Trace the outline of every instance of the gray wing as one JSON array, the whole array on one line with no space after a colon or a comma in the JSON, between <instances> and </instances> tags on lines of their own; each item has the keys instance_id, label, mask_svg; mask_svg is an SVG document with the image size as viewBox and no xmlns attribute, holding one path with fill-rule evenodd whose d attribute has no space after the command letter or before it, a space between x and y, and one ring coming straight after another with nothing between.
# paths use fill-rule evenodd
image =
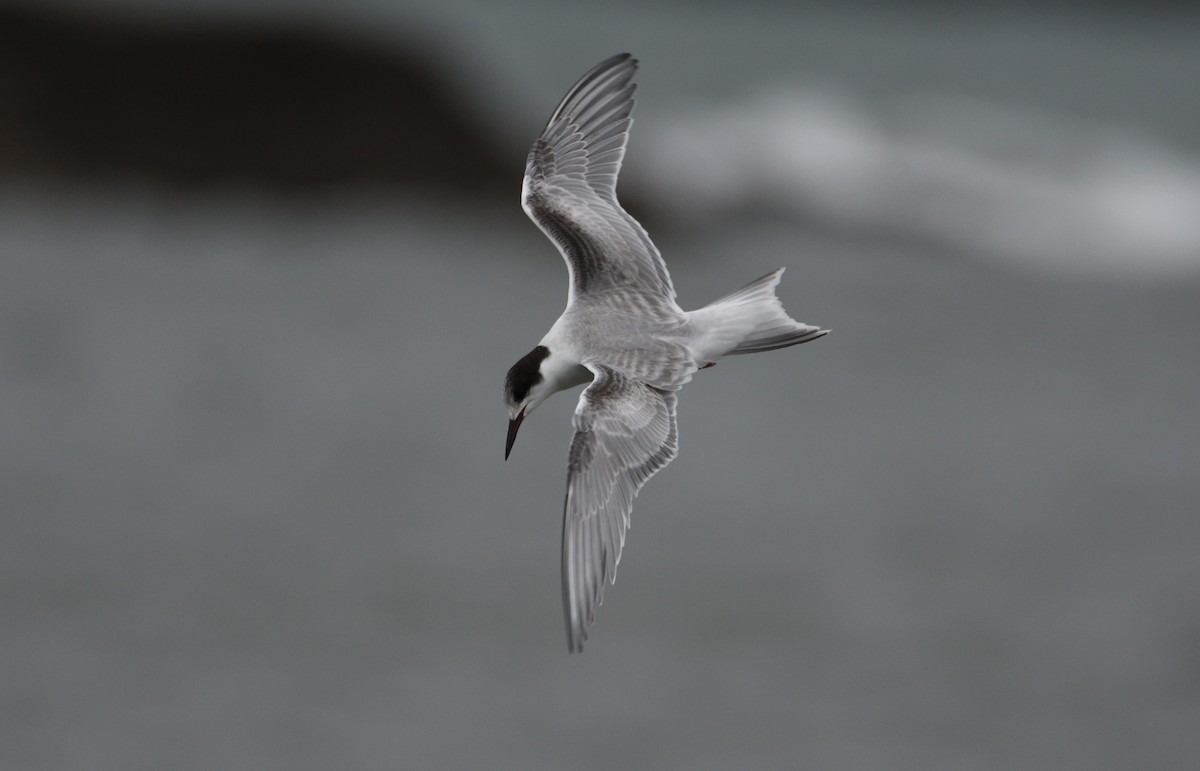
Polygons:
<instances>
[{"instance_id":1,"label":"gray wing","mask_svg":"<svg viewBox=\"0 0 1200 771\"><path fill-rule=\"evenodd\" d=\"M636 86L631 82L638 62L628 54L619 54L595 66L570 89L533 146L528 157L522 192L522 206L528 215L562 252L570 274L570 297L617 287L636 290L672 304L676 296L664 262L643 228L617 202L615 187L627 143Z\"/></svg>"},{"instance_id":2,"label":"gray wing","mask_svg":"<svg viewBox=\"0 0 1200 771\"><path fill-rule=\"evenodd\" d=\"M568 456L568 476L562 539L562 580L564 613L570 651L580 652L596 609L602 602L605 583L614 581L634 498L644 483L677 455L676 394L655 389L602 365L587 364L596 377L581 396L573 418L576 430Z\"/></svg>"}]
</instances>

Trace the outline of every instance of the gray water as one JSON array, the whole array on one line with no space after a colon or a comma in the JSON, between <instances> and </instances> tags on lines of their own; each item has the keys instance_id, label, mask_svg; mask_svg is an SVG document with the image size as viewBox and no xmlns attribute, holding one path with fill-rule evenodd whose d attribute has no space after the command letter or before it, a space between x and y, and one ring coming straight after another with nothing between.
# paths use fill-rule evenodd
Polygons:
<instances>
[{"instance_id":1,"label":"gray water","mask_svg":"<svg viewBox=\"0 0 1200 771\"><path fill-rule=\"evenodd\" d=\"M564 270L518 209L464 211L400 199L361 199L314 207L246 198L165 202L129 194L115 197L30 195L3 202L3 386L3 767L9 768L613 768L1182 768L1200 759L1196 545L1200 536L1197 286L1138 286L1053 279L877 242L830 240L781 221L658 232L685 306L698 305L776 265L789 265L781 293L793 315L835 330L814 345L725 361L700 375L681 395L681 455L640 496L621 569L582 656L567 656L559 614L558 529L573 393L556 396L529 421L505 465L500 378L560 311Z\"/></svg>"},{"instance_id":2,"label":"gray water","mask_svg":"<svg viewBox=\"0 0 1200 771\"><path fill-rule=\"evenodd\" d=\"M132 184L0 186L0 769L431 768L1176 769L1200 766L1200 409L1200 254L1188 254L1195 223L1177 204L1196 194L1200 59L1188 21L1151 13L959 14L934 5L898 12L660 5L420 4L261 4L239 6L369 32L374 44L415 45L447 68L514 164L513 201L429 200L421 190L346 190L300 200L239 190L169 193ZM682 306L698 306L780 265L788 268L779 293L793 317L834 330L813 345L722 361L680 394L681 455L638 498L623 561L582 656L567 655L559 596L559 528L574 392L553 397L527 422L506 464L501 378L562 310L566 274L557 255L516 206L517 179L531 132L574 77L603 56L627 48L643 59L642 96L624 186L670 264ZM802 196L797 207L764 205L761 187L701 210L719 173L691 187L671 177L671 126L752 103L757 85L777 94L833 94L867 122L822 124L835 139L846 126L878 126L892 161L864 182L875 208ZM1019 213L1097 193L1102 181L1128 197L1132 224L1112 240L1088 208L1041 246ZM968 159L953 178L974 184L973 162L1014 174L1013 198L891 182L925 180L922 160ZM999 138L979 138L969 129L992 116L1034 115ZM1022 248L974 238L1001 221ZM133 0L118 5L170 17L178 6ZM1111 146L1129 150L1116 167L1093 163ZM1080 262L1102 240L1109 270ZM940 124L974 100L984 106L956 124ZM798 113L803 128L834 113Z\"/></svg>"}]
</instances>

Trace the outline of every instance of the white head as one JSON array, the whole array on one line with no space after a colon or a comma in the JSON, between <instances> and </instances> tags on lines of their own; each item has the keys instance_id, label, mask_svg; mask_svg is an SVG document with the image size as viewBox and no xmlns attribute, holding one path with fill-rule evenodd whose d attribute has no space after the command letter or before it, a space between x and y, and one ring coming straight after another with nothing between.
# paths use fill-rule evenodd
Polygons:
<instances>
[{"instance_id":1,"label":"white head","mask_svg":"<svg viewBox=\"0 0 1200 771\"><path fill-rule=\"evenodd\" d=\"M504 384L504 397L509 417L509 425L506 443L505 458L507 460L521 424L527 415L558 389L553 381L545 376L542 370L542 363L548 359L550 352L546 346L539 345L513 365L508 372Z\"/></svg>"}]
</instances>

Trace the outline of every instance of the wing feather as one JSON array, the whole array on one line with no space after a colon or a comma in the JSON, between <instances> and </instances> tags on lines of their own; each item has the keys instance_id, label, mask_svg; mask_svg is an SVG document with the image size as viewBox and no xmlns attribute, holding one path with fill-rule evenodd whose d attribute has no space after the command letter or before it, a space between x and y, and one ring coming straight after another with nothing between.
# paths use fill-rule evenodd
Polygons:
<instances>
[{"instance_id":1,"label":"wing feather","mask_svg":"<svg viewBox=\"0 0 1200 771\"><path fill-rule=\"evenodd\" d=\"M628 138L636 86L632 81L638 63L629 54L619 54L596 65L569 90L529 152L522 192L522 205L527 214L561 251L570 272L569 301L585 294L614 288L641 293L659 303L674 305L675 293L665 263L644 229L618 203L615 189Z\"/></svg>"},{"instance_id":2,"label":"wing feather","mask_svg":"<svg viewBox=\"0 0 1200 771\"><path fill-rule=\"evenodd\" d=\"M564 613L569 647L572 652L580 651L597 608L602 602L605 583L614 583L635 496L647 480L672 460L678 452L675 393L650 387L602 364L586 364L596 377L581 395L574 417L575 433L568 456L568 483L564 509L562 571Z\"/></svg>"}]
</instances>

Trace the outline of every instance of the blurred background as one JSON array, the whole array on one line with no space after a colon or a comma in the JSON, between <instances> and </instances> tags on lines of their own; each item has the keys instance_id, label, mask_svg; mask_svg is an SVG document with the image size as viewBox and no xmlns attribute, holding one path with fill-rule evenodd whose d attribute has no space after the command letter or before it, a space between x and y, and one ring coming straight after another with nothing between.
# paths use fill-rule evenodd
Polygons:
<instances>
[{"instance_id":1,"label":"blurred background","mask_svg":"<svg viewBox=\"0 0 1200 771\"><path fill-rule=\"evenodd\" d=\"M396 1L45 0L0 4L0 761L3 769L428 768L1181 769L1200 765L1200 28L1200 17L1167 3L977 3ZM620 572L581 656L567 656L560 615L558 534L574 392L551 399L526 426L506 465L501 378L561 312L567 278L559 256L518 208L525 152L565 90L595 62L624 49L641 58L639 104L620 194L666 255L684 308L703 304L780 265L789 267L779 293L794 317L835 330L814 345L722 362L685 388L680 404L681 454L640 496Z\"/></svg>"}]
</instances>

